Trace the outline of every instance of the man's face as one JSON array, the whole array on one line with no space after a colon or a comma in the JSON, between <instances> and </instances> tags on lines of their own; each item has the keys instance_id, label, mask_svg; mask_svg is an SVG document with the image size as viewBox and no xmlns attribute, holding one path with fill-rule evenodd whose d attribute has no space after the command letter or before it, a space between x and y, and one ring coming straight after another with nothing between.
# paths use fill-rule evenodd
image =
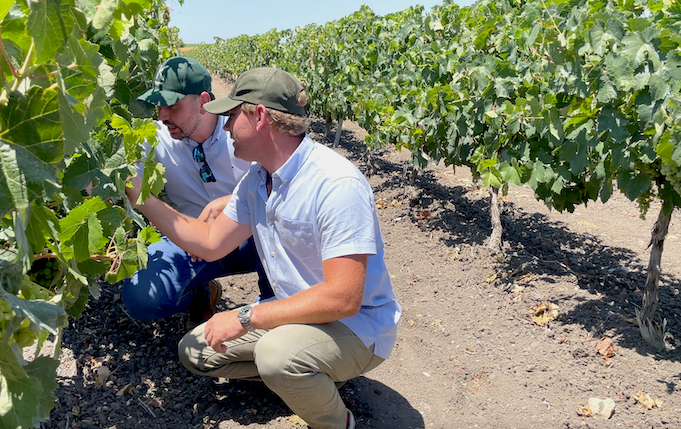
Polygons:
<instances>
[{"instance_id":1,"label":"man's face","mask_svg":"<svg viewBox=\"0 0 681 429\"><path fill-rule=\"evenodd\" d=\"M181 139L187 137L191 138L192 134L196 131L201 121L200 109L201 105L199 95L190 95L186 96L181 100L171 106L158 108L158 120L162 121L167 126L171 136L175 139Z\"/></svg>"},{"instance_id":2,"label":"man's face","mask_svg":"<svg viewBox=\"0 0 681 429\"><path fill-rule=\"evenodd\" d=\"M258 161L254 157L253 149L255 135L254 125L255 115L247 115L241 111L241 105L228 112L229 117L224 126L224 130L230 132L231 137L234 141L234 153L237 158L248 161Z\"/></svg>"}]
</instances>

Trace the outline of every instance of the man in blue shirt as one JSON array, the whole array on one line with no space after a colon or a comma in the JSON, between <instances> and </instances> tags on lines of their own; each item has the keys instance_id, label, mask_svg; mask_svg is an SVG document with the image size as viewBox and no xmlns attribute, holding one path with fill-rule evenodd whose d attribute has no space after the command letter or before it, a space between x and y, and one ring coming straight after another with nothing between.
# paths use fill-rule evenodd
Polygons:
<instances>
[{"instance_id":1,"label":"man in blue shirt","mask_svg":"<svg viewBox=\"0 0 681 429\"><path fill-rule=\"evenodd\" d=\"M206 112L202 105L214 99L211 90L211 76L205 68L193 59L182 57L172 57L160 65L154 80L154 86L138 98L157 106L158 115L156 123L158 143L154 150L154 159L165 167L165 191L168 199L178 211L192 217L207 220L212 212L221 213L236 185L250 167L250 163L234 157L233 142L224 128L226 118ZM262 271L252 239L246 240L232 252L216 261L208 262L194 258L165 237L161 241L151 245L148 250L149 255L148 266L124 282L122 297L130 316L138 320L151 320L169 316L184 311L189 312L187 326L192 329L212 316L221 295L221 286L213 279L231 274L259 271L262 298L273 296Z\"/></svg>"},{"instance_id":2,"label":"man in blue shirt","mask_svg":"<svg viewBox=\"0 0 681 429\"><path fill-rule=\"evenodd\" d=\"M257 68L240 75L229 96L203 105L207 111L229 117L225 126L234 140L234 154L241 159L255 162L238 185L225 209L207 224L179 214L153 196L138 208L167 236L185 250L206 260L217 260L252 235L275 297L236 310L219 313L187 334L178 345L181 361L191 371L198 374L238 379L261 380L284 400L290 408L313 428L354 428L354 417L344 406L336 385L369 371L388 358L394 345L401 309L395 298L383 257L384 248L371 188L360 172L347 160L330 149L313 142L306 133L309 122L305 115L305 94L299 82L288 73L272 68ZM134 189L128 190L131 201L136 201L140 179L133 179Z\"/></svg>"}]
</instances>

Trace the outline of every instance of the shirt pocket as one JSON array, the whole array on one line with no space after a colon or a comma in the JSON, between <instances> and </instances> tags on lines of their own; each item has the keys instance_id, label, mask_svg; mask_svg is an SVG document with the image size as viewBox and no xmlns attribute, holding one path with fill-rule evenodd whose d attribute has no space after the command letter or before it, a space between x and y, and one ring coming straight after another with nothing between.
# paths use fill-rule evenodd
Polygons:
<instances>
[{"instance_id":1,"label":"shirt pocket","mask_svg":"<svg viewBox=\"0 0 681 429\"><path fill-rule=\"evenodd\" d=\"M293 261L305 262L307 263L316 261L321 264L321 254L318 243L319 241L315 233L314 225L310 222L295 220L291 220L281 217L274 221L275 229L281 246L287 254L289 259Z\"/></svg>"}]
</instances>

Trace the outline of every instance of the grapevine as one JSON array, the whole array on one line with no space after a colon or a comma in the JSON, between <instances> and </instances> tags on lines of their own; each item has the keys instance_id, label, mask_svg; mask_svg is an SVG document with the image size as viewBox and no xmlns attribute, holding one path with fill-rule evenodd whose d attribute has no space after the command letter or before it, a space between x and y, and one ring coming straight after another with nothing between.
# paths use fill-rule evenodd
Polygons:
<instances>
[{"instance_id":1,"label":"grapevine","mask_svg":"<svg viewBox=\"0 0 681 429\"><path fill-rule=\"evenodd\" d=\"M114 283L132 275L138 268L146 266L146 246L158 239L158 234L133 210L124 194L126 178L136 172L135 163L142 157L144 140L153 148L157 131L150 117L154 111L135 99L153 83L153 73L164 59L177 53L177 32L168 28L169 12L163 0L146 0L107 2L9 0L0 10L0 245L0 427L34 427L49 418L62 334L69 317L79 317L90 296L98 297L102 278ZM143 198L163 187L163 168L149 156L145 162L145 171L154 171L143 185ZM52 356L42 356L41 347L50 335L54 345ZM35 359L24 362L22 349L35 345Z\"/></svg>"}]
</instances>

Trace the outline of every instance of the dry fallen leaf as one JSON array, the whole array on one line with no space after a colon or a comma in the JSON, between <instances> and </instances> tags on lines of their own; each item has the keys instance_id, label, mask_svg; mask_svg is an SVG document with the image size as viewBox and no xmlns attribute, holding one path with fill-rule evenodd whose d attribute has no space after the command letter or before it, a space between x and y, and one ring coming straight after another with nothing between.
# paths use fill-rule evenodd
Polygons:
<instances>
[{"instance_id":1,"label":"dry fallen leaf","mask_svg":"<svg viewBox=\"0 0 681 429\"><path fill-rule=\"evenodd\" d=\"M421 220L427 221L430 219L431 215L431 211L429 210L421 210L423 211L418 211L415 213L415 217L418 219L423 219Z\"/></svg>"},{"instance_id":2,"label":"dry fallen leaf","mask_svg":"<svg viewBox=\"0 0 681 429\"><path fill-rule=\"evenodd\" d=\"M577 404L576 406L577 410L577 415L585 417L589 417L593 416L593 414L591 410L588 406L581 406Z\"/></svg>"},{"instance_id":3,"label":"dry fallen leaf","mask_svg":"<svg viewBox=\"0 0 681 429\"><path fill-rule=\"evenodd\" d=\"M486 282L489 283L490 283L497 279L498 276L497 273L495 273L486 278Z\"/></svg>"},{"instance_id":4,"label":"dry fallen leaf","mask_svg":"<svg viewBox=\"0 0 681 429\"><path fill-rule=\"evenodd\" d=\"M542 301L539 305L532 310L534 315L531 318L533 322L540 326L549 322L552 320L556 319L559 313L559 307L552 303L546 301Z\"/></svg>"},{"instance_id":5,"label":"dry fallen leaf","mask_svg":"<svg viewBox=\"0 0 681 429\"><path fill-rule=\"evenodd\" d=\"M512 289L512 301L517 302L522 300L523 294L523 293L525 289L523 286L517 285Z\"/></svg>"},{"instance_id":6,"label":"dry fallen leaf","mask_svg":"<svg viewBox=\"0 0 681 429\"><path fill-rule=\"evenodd\" d=\"M134 390L131 384L132 383L128 383L120 389L116 394L116 396L120 397L127 393L132 395L134 392Z\"/></svg>"},{"instance_id":7,"label":"dry fallen leaf","mask_svg":"<svg viewBox=\"0 0 681 429\"><path fill-rule=\"evenodd\" d=\"M598 342L596 346L596 350L599 354L606 362L606 364L610 364L612 358L616 353L616 349L614 346L613 341L609 338L604 338Z\"/></svg>"},{"instance_id":8,"label":"dry fallen leaf","mask_svg":"<svg viewBox=\"0 0 681 429\"><path fill-rule=\"evenodd\" d=\"M111 373L111 372L107 366L103 365L97 369L97 376L95 382L95 387L99 387L105 383Z\"/></svg>"},{"instance_id":9,"label":"dry fallen leaf","mask_svg":"<svg viewBox=\"0 0 681 429\"><path fill-rule=\"evenodd\" d=\"M664 403L659 399L653 399L647 394L646 394L641 390L639 390L636 395L635 398L643 407L649 410L656 407L661 409Z\"/></svg>"}]
</instances>

